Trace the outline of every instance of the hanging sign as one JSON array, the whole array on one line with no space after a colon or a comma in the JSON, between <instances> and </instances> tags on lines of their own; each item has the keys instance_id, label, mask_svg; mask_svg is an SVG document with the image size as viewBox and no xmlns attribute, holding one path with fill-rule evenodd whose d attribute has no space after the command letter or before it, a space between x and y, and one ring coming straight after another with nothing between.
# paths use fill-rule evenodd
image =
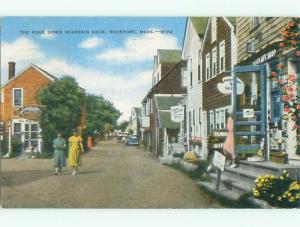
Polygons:
<instances>
[{"instance_id":1,"label":"hanging sign","mask_svg":"<svg viewBox=\"0 0 300 227\"><path fill-rule=\"evenodd\" d=\"M19 116L30 120L39 121L41 110L41 106L35 105L27 105L29 106L24 106L19 108L18 113Z\"/></svg>"},{"instance_id":2,"label":"hanging sign","mask_svg":"<svg viewBox=\"0 0 300 227\"><path fill-rule=\"evenodd\" d=\"M231 94L233 90L233 81L231 77L229 76L222 78L222 82L217 84L217 87L219 91L223 94ZM237 84L237 95L240 95L244 93L244 84L242 80L238 78L236 78Z\"/></svg>"},{"instance_id":3,"label":"hanging sign","mask_svg":"<svg viewBox=\"0 0 300 227\"><path fill-rule=\"evenodd\" d=\"M175 122L180 122L184 120L184 107L182 106L172 106L171 109L171 120Z\"/></svg>"}]
</instances>

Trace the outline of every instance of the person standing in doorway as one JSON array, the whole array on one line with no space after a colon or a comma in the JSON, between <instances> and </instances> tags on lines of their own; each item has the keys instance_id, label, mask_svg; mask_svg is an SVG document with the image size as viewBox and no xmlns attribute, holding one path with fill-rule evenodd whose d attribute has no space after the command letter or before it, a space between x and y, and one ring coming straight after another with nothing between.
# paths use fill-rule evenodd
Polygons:
<instances>
[{"instance_id":1,"label":"person standing in doorway","mask_svg":"<svg viewBox=\"0 0 300 227\"><path fill-rule=\"evenodd\" d=\"M75 130L74 129L73 134L69 139L69 165L74 168L73 169L72 175L76 175L78 172L78 167L82 165L81 155L83 152L83 150L82 139L77 130Z\"/></svg>"},{"instance_id":2,"label":"person standing in doorway","mask_svg":"<svg viewBox=\"0 0 300 227\"><path fill-rule=\"evenodd\" d=\"M65 152L66 144L65 139L63 139L61 134L59 132L57 135L57 138L53 140L54 155L54 159L55 175L60 175L62 170L62 168L66 166L66 157Z\"/></svg>"},{"instance_id":3,"label":"person standing in doorway","mask_svg":"<svg viewBox=\"0 0 300 227\"><path fill-rule=\"evenodd\" d=\"M238 166L237 165L235 162L235 158L234 143L234 136L233 132L234 128L234 117L231 111L229 118L228 119L227 126L228 134L225 141L223 148L223 150L226 156L231 162L230 168L234 168Z\"/></svg>"}]
</instances>

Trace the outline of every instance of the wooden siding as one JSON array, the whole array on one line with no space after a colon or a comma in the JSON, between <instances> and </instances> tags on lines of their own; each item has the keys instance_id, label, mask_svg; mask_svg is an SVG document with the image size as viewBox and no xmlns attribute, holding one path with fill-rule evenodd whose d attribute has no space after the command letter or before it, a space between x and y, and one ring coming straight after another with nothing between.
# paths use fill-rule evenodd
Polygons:
<instances>
[{"instance_id":1,"label":"wooden siding","mask_svg":"<svg viewBox=\"0 0 300 227\"><path fill-rule=\"evenodd\" d=\"M237 42L238 56L238 64L246 60L251 57L254 53L246 53L246 45L249 40L253 38L256 54L269 44L279 39L280 37L280 32L284 30L286 26L289 19L288 17L260 17L260 24L255 28L253 28L253 17L238 17L237 22L237 36L238 44Z\"/></svg>"}]
</instances>

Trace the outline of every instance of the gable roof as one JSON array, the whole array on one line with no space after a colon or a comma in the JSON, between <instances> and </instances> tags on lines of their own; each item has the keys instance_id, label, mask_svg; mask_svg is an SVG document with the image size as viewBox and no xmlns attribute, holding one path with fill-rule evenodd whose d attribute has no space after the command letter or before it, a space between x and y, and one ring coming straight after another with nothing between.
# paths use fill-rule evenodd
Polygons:
<instances>
[{"instance_id":1,"label":"gable roof","mask_svg":"<svg viewBox=\"0 0 300 227\"><path fill-rule=\"evenodd\" d=\"M205 32L207 23L209 18L210 17L191 17L190 19L196 31L199 36L203 36Z\"/></svg>"},{"instance_id":2,"label":"gable roof","mask_svg":"<svg viewBox=\"0 0 300 227\"><path fill-rule=\"evenodd\" d=\"M158 58L159 63L176 63L180 61L181 61L181 50L171 49L159 49L157 50Z\"/></svg>"},{"instance_id":3,"label":"gable roof","mask_svg":"<svg viewBox=\"0 0 300 227\"><path fill-rule=\"evenodd\" d=\"M135 112L138 117L140 114L140 108L138 107L133 107L133 109Z\"/></svg>"},{"instance_id":4,"label":"gable roof","mask_svg":"<svg viewBox=\"0 0 300 227\"><path fill-rule=\"evenodd\" d=\"M236 26L237 21L237 17L226 17L230 22L233 26Z\"/></svg>"},{"instance_id":5,"label":"gable roof","mask_svg":"<svg viewBox=\"0 0 300 227\"><path fill-rule=\"evenodd\" d=\"M33 64L29 64L29 65L17 74L12 78L6 81L1 87L4 87L12 81L19 77L20 76L26 71L30 68L33 68L40 72L40 73L52 81L54 81L58 79L58 78L49 73L48 72Z\"/></svg>"}]
</instances>

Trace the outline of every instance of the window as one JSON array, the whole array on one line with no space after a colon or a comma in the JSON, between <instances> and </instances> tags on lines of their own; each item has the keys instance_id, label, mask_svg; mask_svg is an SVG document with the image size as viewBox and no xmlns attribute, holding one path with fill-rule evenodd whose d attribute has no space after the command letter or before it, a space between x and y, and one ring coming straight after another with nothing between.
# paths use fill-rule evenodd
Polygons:
<instances>
[{"instance_id":1,"label":"window","mask_svg":"<svg viewBox=\"0 0 300 227\"><path fill-rule=\"evenodd\" d=\"M193 67L192 62L192 58L190 61L190 86L193 86L193 68L192 65Z\"/></svg>"},{"instance_id":2,"label":"window","mask_svg":"<svg viewBox=\"0 0 300 227\"><path fill-rule=\"evenodd\" d=\"M182 71L182 80L181 84L182 82L182 87L187 87L187 76L188 78L187 74L188 74L187 68L183 68Z\"/></svg>"},{"instance_id":3,"label":"window","mask_svg":"<svg viewBox=\"0 0 300 227\"><path fill-rule=\"evenodd\" d=\"M255 27L259 26L260 22L260 18L258 17L253 17L253 28L257 28Z\"/></svg>"},{"instance_id":4,"label":"window","mask_svg":"<svg viewBox=\"0 0 300 227\"><path fill-rule=\"evenodd\" d=\"M192 118L191 113L191 111L189 111L189 134L191 138L192 131L191 118Z\"/></svg>"},{"instance_id":5,"label":"window","mask_svg":"<svg viewBox=\"0 0 300 227\"><path fill-rule=\"evenodd\" d=\"M216 126L216 129L220 129L220 111L218 110L216 110L215 113L216 117L215 115Z\"/></svg>"},{"instance_id":6,"label":"window","mask_svg":"<svg viewBox=\"0 0 300 227\"><path fill-rule=\"evenodd\" d=\"M210 110L209 113L209 117L210 115L209 119L210 125L210 129L211 131L215 129L215 121L214 110Z\"/></svg>"},{"instance_id":7,"label":"window","mask_svg":"<svg viewBox=\"0 0 300 227\"><path fill-rule=\"evenodd\" d=\"M201 113L201 111L202 113L201 108L199 108L199 112L198 119L199 124L203 123L202 122Z\"/></svg>"},{"instance_id":8,"label":"window","mask_svg":"<svg viewBox=\"0 0 300 227\"><path fill-rule=\"evenodd\" d=\"M217 49L215 48L213 48L212 53L212 77L215 77L217 74Z\"/></svg>"},{"instance_id":9,"label":"window","mask_svg":"<svg viewBox=\"0 0 300 227\"><path fill-rule=\"evenodd\" d=\"M21 123L14 123L13 126L13 134L16 134L21 133Z\"/></svg>"},{"instance_id":10,"label":"window","mask_svg":"<svg viewBox=\"0 0 300 227\"><path fill-rule=\"evenodd\" d=\"M223 72L224 70L225 72L225 40L223 41L219 44L219 73Z\"/></svg>"},{"instance_id":11,"label":"window","mask_svg":"<svg viewBox=\"0 0 300 227\"><path fill-rule=\"evenodd\" d=\"M212 17L211 20L211 42L212 42L216 41L217 31L217 19L216 17Z\"/></svg>"},{"instance_id":12,"label":"window","mask_svg":"<svg viewBox=\"0 0 300 227\"><path fill-rule=\"evenodd\" d=\"M195 125L195 110L193 110L193 125Z\"/></svg>"},{"instance_id":13,"label":"window","mask_svg":"<svg viewBox=\"0 0 300 227\"><path fill-rule=\"evenodd\" d=\"M225 113L225 109L221 109L220 112L220 128L223 129L224 129L226 124Z\"/></svg>"},{"instance_id":14,"label":"window","mask_svg":"<svg viewBox=\"0 0 300 227\"><path fill-rule=\"evenodd\" d=\"M13 88L13 106L15 107L19 107L23 106L23 89L21 88Z\"/></svg>"},{"instance_id":15,"label":"window","mask_svg":"<svg viewBox=\"0 0 300 227\"><path fill-rule=\"evenodd\" d=\"M199 51L198 60L198 82L202 80L202 58L200 57L200 53Z\"/></svg>"},{"instance_id":16,"label":"window","mask_svg":"<svg viewBox=\"0 0 300 227\"><path fill-rule=\"evenodd\" d=\"M210 70L210 54L207 54L206 57L206 64L205 62L206 68L206 80L209 80L211 76L210 75L211 71Z\"/></svg>"}]
</instances>

